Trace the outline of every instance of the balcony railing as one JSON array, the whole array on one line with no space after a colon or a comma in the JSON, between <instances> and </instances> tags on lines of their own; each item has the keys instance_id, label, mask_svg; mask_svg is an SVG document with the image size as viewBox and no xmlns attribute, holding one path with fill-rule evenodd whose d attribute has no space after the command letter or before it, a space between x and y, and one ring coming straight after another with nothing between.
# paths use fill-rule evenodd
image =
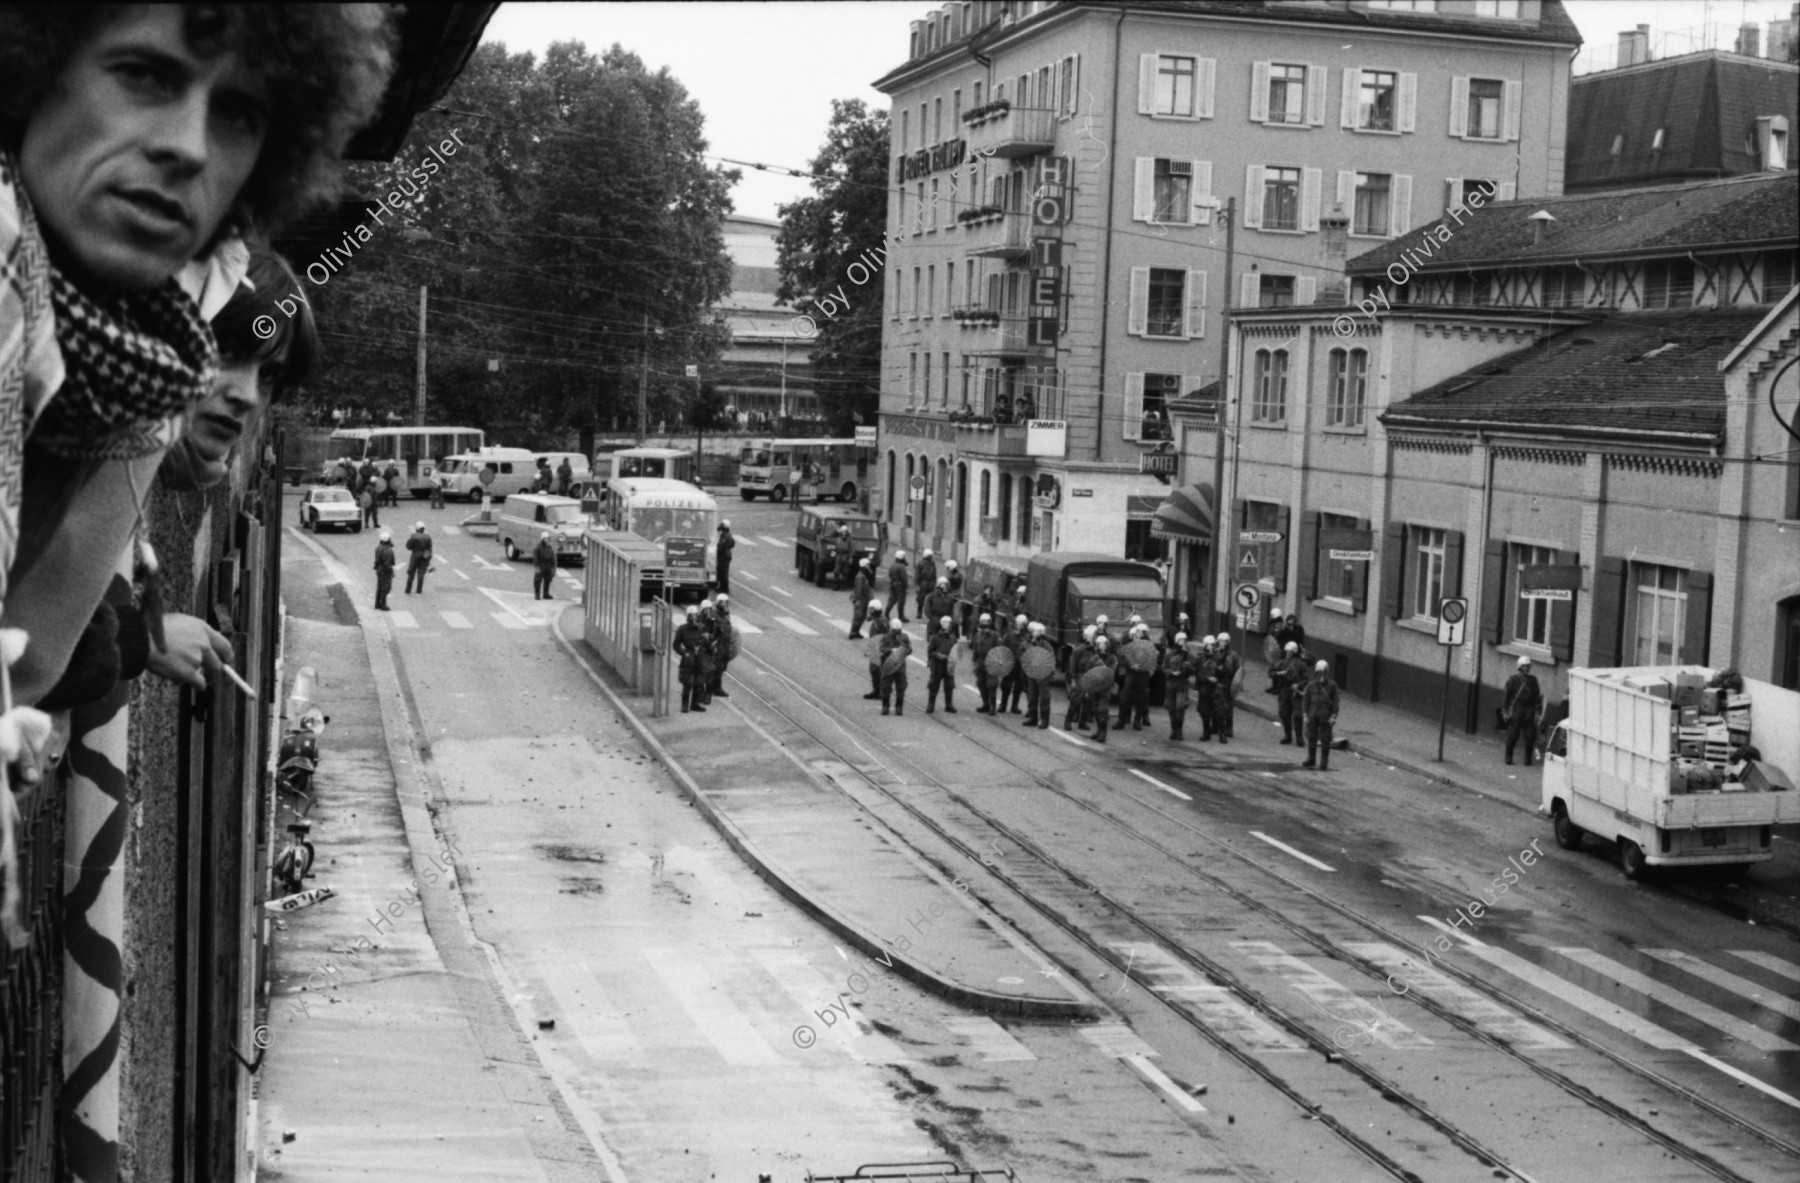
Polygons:
<instances>
[{"instance_id":1,"label":"balcony railing","mask_svg":"<svg viewBox=\"0 0 1800 1183\"><path fill-rule=\"evenodd\" d=\"M983 154L1008 158L1036 155L1052 151L1055 139L1055 111L1048 109L1014 107L1003 111L993 111L966 124L967 154L972 157Z\"/></svg>"},{"instance_id":2,"label":"balcony railing","mask_svg":"<svg viewBox=\"0 0 1800 1183\"><path fill-rule=\"evenodd\" d=\"M989 214L964 223L966 254L971 257L1020 258L1027 256L1030 250L1031 226L1029 216L1021 212L1001 212Z\"/></svg>"},{"instance_id":3,"label":"balcony railing","mask_svg":"<svg viewBox=\"0 0 1800 1183\"><path fill-rule=\"evenodd\" d=\"M967 329L961 341L965 356L1022 356L1028 352L1029 320L1024 317L997 314L985 309L978 309L960 323Z\"/></svg>"}]
</instances>

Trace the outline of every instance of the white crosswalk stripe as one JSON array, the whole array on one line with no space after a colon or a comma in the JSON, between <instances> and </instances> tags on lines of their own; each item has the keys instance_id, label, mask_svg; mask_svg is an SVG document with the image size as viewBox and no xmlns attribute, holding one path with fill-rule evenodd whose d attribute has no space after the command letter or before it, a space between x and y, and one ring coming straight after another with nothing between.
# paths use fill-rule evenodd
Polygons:
<instances>
[{"instance_id":1,"label":"white crosswalk stripe","mask_svg":"<svg viewBox=\"0 0 1800 1183\"><path fill-rule=\"evenodd\" d=\"M1777 957L1757 951L1739 950L1729 950L1732 955L1773 973L1800 982L1800 966Z\"/></svg>"},{"instance_id":2,"label":"white crosswalk stripe","mask_svg":"<svg viewBox=\"0 0 1800 1183\"><path fill-rule=\"evenodd\" d=\"M1800 1003L1783 997L1766 987L1680 951L1665 949L1639 949L1642 954L1677 967L1716 986L1737 994L1790 1019L1800 1019Z\"/></svg>"},{"instance_id":3,"label":"white crosswalk stripe","mask_svg":"<svg viewBox=\"0 0 1800 1183\"><path fill-rule=\"evenodd\" d=\"M1592 950L1582 948L1558 947L1558 954L1697 1021L1720 1030L1738 1041L1765 1051L1800 1051L1800 1046L1772 1034L1672 988Z\"/></svg>"},{"instance_id":4,"label":"white crosswalk stripe","mask_svg":"<svg viewBox=\"0 0 1800 1183\"><path fill-rule=\"evenodd\" d=\"M495 611L488 614L504 628L510 630L518 630L527 629L529 626L509 612Z\"/></svg>"},{"instance_id":5,"label":"white crosswalk stripe","mask_svg":"<svg viewBox=\"0 0 1800 1183\"><path fill-rule=\"evenodd\" d=\"M759 544L745 536L738 536L735 540L736 544L751 548L756 548Z\"/></svg>"},{"instance_id":6,"label":"white crosswalk stripe","mask_svg":"<svg viewBox=\"0 0 1800 1183\"><path fill-rule=\"evenodd\" d=\"M1176 960L1167 952L1156 945L1113 943L1113 950L1126 961L1128 970L1147 982L1152 991L1178 1002L1183 1008L1198 1014L1209 1027L1250 1047L1265 1051L1304 1051L1304 1045L1263 1018L1224 987L1213 982ZM1118 989L1107 993L1122 993L1126 987L1122 984Z\"/></svg>"},{"instance_id":7,"label":"white crosswalk stripe","mask_svg":"<svg viewBox=\"0 0 1800 1183\"><path fill-rule=\"evenodd\" d=\"M737 629L742 633L746 635L761 635L764 631L763 629L742 619L738 619L734 622Z\"/></svg>"},{"instance_id":8,"label":"white crosswalk stripe","mask_svg":"<svg viewBox=\"0 0 1800 1183\"><path fill-rule=\"evenodd\" d=\"M464 532L459 527L447 524L440 527L441 532L447 535L457 535Z\"/></svg>"},{"instance_id":9,"label":"white crosswalk stripe","mask_svg":"<svg viewBox=\"0 0 1800 1183\"><path fill-rule=\"evenodd\" d=\"M746 950L804 1013L810 1012L814 1019L806 1025L861 1063L888 1064L912 1063L915 1058L886 1036L872 1030L857 1010L849 972L839 972L836 977L816 967L795 949L758 947ZM835 1018L827 1025L821 1013L832 1013ZM862 967L871 963L860 959L855 964ZM866 977L867 973L857 968L856 972Z\"/></svg>"},{"instance_id":10,"label":"white crosswalk stripe","mask_svg":"<svg viewBox=\"0 0 1800 1183\"><path fill-rule=\"evenodd\" d=\"M1551 1032L1435 970L1426 967L1408 953L1389 944L1374 942L1345 942L1345 948L1389 971L1388 987L1401 995L1415 991L1441 1004L1472 1022L1483 1031L1506 1040L1515 1047L1539 1049L1568 1048L1569 1044Z\"/></svg>"},{"instance_id":11,"label":"white crosswalk stripe","mask_svg":"<svg viewBox=\"0 0 1800 1183\"><path fill-rule=\"evenodd\" d=\"M467 618L460 613L451 611L441 611L440 615L446 625L454 629L473 629L473 625Z\"/></svg>"},{"instance_id":12,"label":"white crosswalk stripe","mask_svg":"<svg viewBox=\"0 0 1800 1183\"><path fill-rule=\"evenodd\" d=\"M970 1050L978 1054L982 1062L1002 1062L1031 1061L1038 1057L991 1019L984 1016L945 1018L944 1025L967 1042Z\"/></svg>"},{"instance_id":13,"label":"white crosswalk stripe","mask_svg":"<svg viewBox=\"0 0 1800 1183\"><path fill-rule=\"evenodd\" d=\"M783 616L774 618L776 622L798 635L805 636L819 636L818 632L797 619L792 617Z\"/></svg>"},{"instance_id":14,"label":"white crosswalk stripe","mask_svg":"<svg viewBox=\"0 0 1800 1183\"><path fill-rule=\"evenodd\" d=\"M1293 989L1309 1001L1316 1014L1305 1016L1315 1021L1322 1019L1332 1028L1330 1034L1342 1047L1359 1037L1368 1037L1394 1049L1417 1049L1434 1046L1432 1041L1392 1016L1384 1001L1369 1002L1317 969L1308 965L1269 942L1257 941L1230 942L1233 948L1243 951L1260 969L1277 974Z\"/></svg>"},{"instance_id":15,"label":"white crosswalk stripe","mask_svg":"<svg viewBox=\"0 0 1800 1183\"><path fill-rule=\"evenodd\" d=\"M812 605L807 605L807 609L828 620L831 619L830 614L824 610Z\"/></svg>"},{"instance_id":16,"label":"white crosswalk stripe","mask_svg":"<svg viewBox=\"0 0 1800 1183\"><path fill-rule=\"evenodd\" d=\"M772 538L766 535L758 535L757 538L770 545L779 549L787 547L791 543L778 539Z\"/></svg>"},{"instance_id":17,"label":"white crosswalk stripe","mask_svg":"<svg viewBox=\"0 0 1800 1183\"><path fill-rule=\"evenodd\" d=\"M403 610L390 610L389 618L393 626L397 629L414 629L418 628L417 622L411 613Z\"/></svg>"},{"instance_id":18,"label":"white crosswalk stripe","mask_svg":"<svg viewBox=\"0 0 1800 1183\"><path fill-rule=\"evenodd\" d=\"M728 984L715 980L704 960L674 949L646 949L643 954L665 986L667 992L686 1013L689 1019L728 1064L743 1066L772 1065L780 1062L780 1057L732 1001Z\"/></svg>"}]
</instances>

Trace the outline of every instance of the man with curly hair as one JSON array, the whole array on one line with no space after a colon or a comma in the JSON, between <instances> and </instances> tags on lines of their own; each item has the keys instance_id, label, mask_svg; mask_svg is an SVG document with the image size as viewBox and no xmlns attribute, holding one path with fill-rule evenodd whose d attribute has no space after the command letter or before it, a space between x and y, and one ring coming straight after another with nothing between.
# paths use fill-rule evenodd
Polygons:
<instances>
[{"instance_id":1,"label":"man with curly hair","mask_svg":"<svg viewBox=\"0 0 1800 1183\"><path fill-rule=\"evenodd\" d=\"M0 5L0 553L0 598L6 626L27 629L31 643L12 674L16 703L32 704L55 681L105 589L115 561L137 535L148 606L155 605L155 560L142 541L142 503L163 453L178 436L187 413L211 388L218 355L204 318L231 296L246 260L241 235L272 232L332 193L349 136L375 113L390 69L392 36L385 11L377 5L6 5ZM163 641L153 610L147 620L155 644Z\"/></svg>"}]
</instances>

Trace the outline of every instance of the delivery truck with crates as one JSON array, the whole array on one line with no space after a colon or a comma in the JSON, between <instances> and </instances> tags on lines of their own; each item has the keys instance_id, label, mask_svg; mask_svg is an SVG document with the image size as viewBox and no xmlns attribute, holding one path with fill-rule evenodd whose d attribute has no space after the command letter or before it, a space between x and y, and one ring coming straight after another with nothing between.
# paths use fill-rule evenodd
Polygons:
<instances>
[{"instance_id":1,"label":"delivery truck with crates","mask_svg":"<svg viewBox=\"0 0 1800 1183\"><path fill-rule=\"evenodd\" d=\"M1616 844L1623 874L1635 880L1649 867L1728 865L1743 867L1771 858L1775 826L1800 824L1800 694L1726 670L1690 665L1570 670L1569 716L1555 727L1545 751L1540 812L1551 818L1558 846L1575 851L1589 834Z\"/></svg>"}]
</instances>

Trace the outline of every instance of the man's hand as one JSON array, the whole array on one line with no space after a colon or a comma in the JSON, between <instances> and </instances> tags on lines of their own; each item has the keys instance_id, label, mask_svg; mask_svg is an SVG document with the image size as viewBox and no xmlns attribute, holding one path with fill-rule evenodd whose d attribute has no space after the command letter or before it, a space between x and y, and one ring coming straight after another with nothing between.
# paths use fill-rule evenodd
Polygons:
<instances>
[{"instance_id":1,"label":"man's hand","mask_svg":"<svg viewBox=\"0 0 1800 1183\"><path fill-rule=\"evenodd\" d=\"M199 618L181 613L165 614L163 625L167 647L161 650L152 644L147 666L150 672L174 683L205 689L208 683L208 673L233 660L233 649L229 640Z\"/></svg>"}]
</instances>

